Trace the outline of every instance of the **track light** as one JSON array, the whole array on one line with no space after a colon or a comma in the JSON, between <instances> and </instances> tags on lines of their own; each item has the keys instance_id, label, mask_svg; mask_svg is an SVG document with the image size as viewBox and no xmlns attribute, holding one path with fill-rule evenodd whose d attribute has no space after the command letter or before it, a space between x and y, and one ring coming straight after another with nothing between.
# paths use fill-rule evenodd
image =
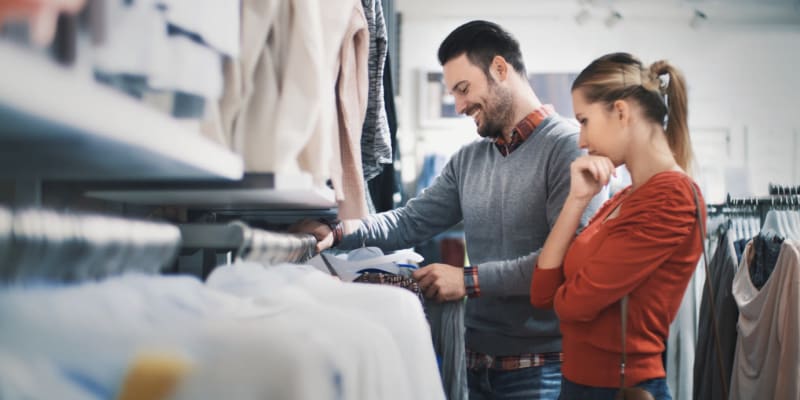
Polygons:
<instances>
[{"instance_id":1,"label":"track light","mask_svg":"<svg viewBox=\"0 0 800 400\"><path fill-rule=\"evenodd\" d=\"M611 28L619 23L623 18L623 16L619 12L615 10L611 10L610 14L606 17L604 21L605 25L609 28Z\"/></svg>"},{"instance_id":2,"label":"track light","mask_svg":"<svg viewBox=\"0 0 800 400\"><path fill-rule=\"evenodd\" d=\"M699 10L695 9L692 17L689 24L691 28L696 29L700 28L702 26L706 23L707 19L707 15L703 12Z\"/></svg>"}]
</instances>

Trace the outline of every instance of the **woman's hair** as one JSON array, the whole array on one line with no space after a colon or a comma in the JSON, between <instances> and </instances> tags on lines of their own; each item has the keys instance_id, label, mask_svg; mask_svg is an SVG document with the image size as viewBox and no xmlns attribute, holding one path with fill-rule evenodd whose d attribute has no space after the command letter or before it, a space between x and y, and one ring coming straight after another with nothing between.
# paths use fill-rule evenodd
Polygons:
<instances>
[{"instance_id":1,"label":"woman's hair","mask_svg":"<svg viewBox=\"0 0 800 400\"><path fill-rule=\"evenodd\" d=\"M667 125L665 130L669 145L679 166L688 172L692 156L692 152L688 128L688 112L685 80L681 72L665 60L657 61L646 68L634 55L626 53L611 53L596 59L579 74L572 86L572 92L580 88L588 103L603 102L610 106L617 100L625 99L634 100L643 108L645 116L650 121Z\"/></svg>"}]
</instances>

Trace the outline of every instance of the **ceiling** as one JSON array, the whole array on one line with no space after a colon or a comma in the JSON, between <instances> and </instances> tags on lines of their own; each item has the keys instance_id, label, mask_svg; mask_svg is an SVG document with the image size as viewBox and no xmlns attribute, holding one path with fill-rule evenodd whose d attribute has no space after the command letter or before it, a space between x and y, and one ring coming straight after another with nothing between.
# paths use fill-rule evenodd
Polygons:
<instances>
[{"instance_id":1,"label":"ceiling","mask_svg":"<svg viewBox=\"0 0 800 400\"><path fill-rule=\"evenodd\" d=\"M486 18L496 17L545 19L571 17L584 9L596 13L606 13L610 10L619 11L627 20L634 21L664 20L689 16L697 9L707 15L709 22L722 23L783 24L800 26L800 0L495 0L491 1L481 0L395 0L396 10L408 16L419 18L463 18L467 17Z\"/></svg>"}]
</instances>

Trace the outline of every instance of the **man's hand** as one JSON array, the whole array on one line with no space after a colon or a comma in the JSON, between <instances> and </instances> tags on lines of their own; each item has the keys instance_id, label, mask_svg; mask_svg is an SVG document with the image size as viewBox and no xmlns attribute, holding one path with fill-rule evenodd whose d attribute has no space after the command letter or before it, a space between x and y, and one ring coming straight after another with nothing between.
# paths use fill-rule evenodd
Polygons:
<instances>
[{"instance_id":1,"label":"man's hand","mask_svg":"<svg viewBox=\"0 0 800 400\"><path fill-rule=\"evenodd\" d=\"M292 233L307 233L313 235L317 240L316 251L319 253L331 247L334 241L333 234L329 226L316 220L305 219L292 225L287 230Z\"/></svg>"},{"instance_id":2,"label":"man's hand","mask_svg":"<svg viewBox=\"0 0 800 400\"><path fill-rule=\"evenodd\" d=\"M457 300L461 299L466 295L466 291L464 281L464 272L463 268L455 267L450 265L438 263L434 263L419 269L413 273L413 277L418 283L425 296L440 302Z\"/></svg>"}]
</instances>

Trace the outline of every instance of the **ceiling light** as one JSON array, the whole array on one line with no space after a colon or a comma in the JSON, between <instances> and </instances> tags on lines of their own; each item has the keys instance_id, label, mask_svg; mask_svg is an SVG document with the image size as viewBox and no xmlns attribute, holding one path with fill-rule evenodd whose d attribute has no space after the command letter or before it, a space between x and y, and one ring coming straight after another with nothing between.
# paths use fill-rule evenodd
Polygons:
<instances>
[{"instance_id":1,"label":"ceiling light","mask_svg":"<svg viewBox=\"0 0 800 400\"><path fill-rule=\"evenodd\" d=\"M707 19L707 15L703 12L699 10L695 9L692 17L689 24L693 29L697 29L704 25L706 23Z\"/></svg>"},{"instance_id":2,"label":"ceiling light","mask_svg":"<svg viewBox=\"0 0 800 400\"><path fill-rule=\"evenodd\" d=\"M605 25L609 28L611 28L616 25L622 20L623 16L618 11L612 10L611 10L610 14L606 17L604 21Z\"/></svg>"}]
</instances>

